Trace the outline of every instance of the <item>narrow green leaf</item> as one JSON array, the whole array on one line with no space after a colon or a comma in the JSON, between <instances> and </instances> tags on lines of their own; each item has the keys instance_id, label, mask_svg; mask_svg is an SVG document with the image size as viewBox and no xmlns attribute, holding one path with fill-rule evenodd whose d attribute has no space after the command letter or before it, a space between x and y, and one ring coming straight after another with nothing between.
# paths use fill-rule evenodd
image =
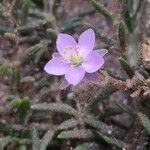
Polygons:
<instances>
[{"instance_id":1,"label":"narrow green leaf","mask_svg":"<svg viewBox=\"0 0 150 150\"><path fill-rule=\"evenodd\" d=\"M97 103L106 99L108 99L109 96L113 93L117 91L117 89L112 86L110 85L111 84L107 85L101 88L95 96L96 97L92 100L94 101L89 102L87 106L87 110L91 111L90 110L92 111L92 107L93 109L96 104L97 106Z\"/></svg>"},{"instance_id":2,"label":"narrow green leaf","mask_svg":"<svg viewBox=\"0 0 150 150\"><path fill-rule=\"evenodd\" d=\"M109 11L101 4L95 0L91 0L91 3L94 8L100 13L106 17L106 19L110 21L111 22L113 22L114 18L114 16L109 12L111 11Z\"/></svg>"},{"instance_id":3,"label":"narrow green leaf","mask_svg":"<svg viewBox=\"0 0 150 150\"><path fill-rule=\"evenodd\" d=\"M94 139L96 137L92 130L81 129L79 130L75 129L77 130L63 131L57 136L57 138L62 139L85 139L83 140L90 139Z\"/></svg>"},{"instance_id":4,"label":"narrow green leaf","mask_svg":"<svg viewBox=\"0 0 150 150\"><path fill-rule=\"evenodd\" d=\"M100 150L100 146L96 143L94 142L87 142L89 143L80 144L74 149L76 150Z\"/></svg>"},{"instance_id":5,"label":"narrow green leaf","mask_svg":"<svg viewBox=\"0 0 150 150\"><path fill-rule=\"evenodd\" d=\"M24 77L21 79L21 83L33 83L35 80L35 78L31 76L27 76L25 77Z\"/></svg>"},{"instance_id":6,"label":"narrow green leaf","mask_svg":"<svg viewBox=\"0 0 150 150\"><path fill-rule=\"evenodd\" d=\"M16 29L18 33L22 35L26 35L27 34L32 32L30 31L32 31L38 26L20 26Z\"/></svg>"},{"instance_id":7,"label":"narrow green leaf","mask_svg":"<svg viewBox=\"0 0 150 150\"><path fill-rule=\"evenodd\" d=\"M19 108L21 104L21 100L19 99L15 99L17 100L12 100L9 105L10 108L13 109L18 109Z\"/></svg>"},{"instance_id":8,"label":"narrow green leaf","mask_svg":"<svg viewBox=\"0 0 150 150\"><path fill-rule=\"evenodd\" d=\"M9 68L8 64L4 63L2 64L0 64L0 74L3 78L4 77L8 74L8 70Z\"/></svg>"},{"instance_id":9,"label":"narrow green leaf","mask_svg":"<svg viewBox=\"0 0 150 150\"><path fill-rule=\"evenodd\" d=\"M11 85L13 88L17 88L18 85L19 87L20 81L20 71L17 67L13 69L11 81Z\"/></svg>"},{"instance_id":10,"label":"narrow green leaf","mask_svg":"<svg viewBox=\"0 0 150 150\"><path fill-rule=\"evenodd\" d=\"M146 131L150 134L150 120L146 115L142 113L138 113L138 115L140 119L142 124Z\"/></svg>"},{"instance_id":11,"label":"narrow green leaf","mask_svg":"<svg viewBox=\"0 0 150 150\"><path fill-rule=\"evenodd\" d=\"M63 122L58 126L58 130L67 130L73 128L77 126L78 122L77 120L72 118L72 119L67 120Z\"/></svg>"},{"instance_id":12,"label":"narrow green leaf","mask_svg":"<svg viewBox=\"0 0 150 150\"><path fill-rule=\"evenodd\" d=\"M98 132L98 134L100 137L101 138L108 144L111 145L115 146L122 149L124 148L125 150L127 146L126 146L124 142L123 144L123 142L116 139L116 138L104 135Z\"/></svg>"},{"instance_id":13,"label":"narrow green leaf","mask_svg":"<svg viewBox=\"0 0 150 150\"><path fill-rule=\"evenodd\" d=\"M12 140L10 136L7 136L3 138L0 138L0 150L4 150L5 146L7 146Z\"/></svg>"},{"instance_id":14,"label":"narrow green leaf","mask_svg":"<svg viewBox=\"0 0 150 150\"><path fill-rule=\"evenodd\" d=\"M86 120L86 124L100 131L101 133L108 134L112 132L107 124L104 123L96 119L96 118L91 117Z\"/></svg>"},{"instance_id":15,"label":"narrow green leaf","mask_svg":"<svg viewBox=\"0 0 150 150\"><path fill-rule=\"evenodd\" d=\"M89 148L88 145L83 144L78 146L74 149L77 150L91 150L90 146Z\"/></svg>"},{"instance_id":16,"label":"narrow green leaf","mask_svg":"<svg viewBox=\"0 0 150 150\"><path fill-rule=\"evenodd\" d=\"M121 57L118 59L120 64L130 79L131 78L134 76L134 70L130 65L124 58Z\"/></svg>"},{"instance_id":17,"label":"narrow green leaf","mask_svg":"<svg viewBox=\"0 0 150 150\"><path fill-rule=\"evenodd\" d=\"M23 2L22 11L25 18L27 17L29 10L31 2L30 0L24 0Z\"/></svg>"},{"instance_id":18,"label":"narrow green leaf","mask_svg":"<svg viewBox=\"0 0 150 150\"><path fill-rule=\"evenodd\" d=\"M122 56L122 57L126 57L124 55L124 53L126 50L126 39L127 41L126 36L126 31L124 23L121 21L118 28L118 37L121 50Z\"/></svg>"},{"instance_id":19,"label":"narrow green leaf","mask_svg":"<svg viewBox=\"0 0 150 150\"><path fill-rule=\"evenodd\" d=\"M26 121L27 113L29 109L30 104L30 100L29 97L24 97L21 101L21 103L19 109L19 118L22 123L25 123Z\"/></svg>"},{"instance_id":20,"label":"narrow green leaf","mask_svg":"<svg viewBox=\"0 0 150 150\"><path fill-rule=\"evenodd\" d=\"M41 141L40 150L46 150L47 147L49 143L52 139L56 130L57 129L52 129L48 130Z\"/></svg>"},{"instance_id":21,"label":"narrow green leaf","mask_svg":"<svg viewBox=\"0 0 150 150\"><path fill-rule=\"evenodd\" d=\"M21 145L19 146L18 146L16 150L27 150L25 145Z\"/></svg>"},{"instance_id":22,"label":"narrow green leaf","mask_svg":"<svg viewBox=\"0 0 150 150\"><path fill-rule=\"evenodd\" d=\"M78 117L78 113L75 109L70 106L65 104L55 103L39 103L41 104L36 104L31 106L32 111L33 110L42 111L50 111L54 112L63 113L71 115L75 117Z\"/></svg>"},{"instance_id":23,"label":"narrow green leaf","mask_svg":"<svg viewBox=\"0 0 150 150\"><path fill-rule=\"evenodd\" d=\"M133 116L137 115L135 113L135 112L131 107L118 102L116 102L115 105L121 109L123 110L121 111L124 111L128 113Z\"/></svg>"},{"instance_id":24,"label":"narrow green leaf","mask_svg":"<svg viewBox=\"0 0 150 150\"><path fill-rule=\"evenodd\" d=\"M32 150L41 150L39 149L40 147L39 148L40 142L39 137L36 127L35 129L34 125L31 131L32 139Z\"/></svg>"}]
</instances>

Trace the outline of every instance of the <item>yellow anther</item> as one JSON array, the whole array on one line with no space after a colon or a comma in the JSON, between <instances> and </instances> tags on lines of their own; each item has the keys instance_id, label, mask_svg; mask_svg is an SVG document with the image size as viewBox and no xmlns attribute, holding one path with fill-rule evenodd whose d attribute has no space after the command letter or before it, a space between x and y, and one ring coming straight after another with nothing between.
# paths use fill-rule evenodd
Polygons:
<instances>
[{"instance_id":1,"label":"yellow anther","mask_svg":"<svg viewBox=\"0 0 150 150\"><path fill-rule=\"evenodd\" d=\"M83 58L78 56L77 54L75 54L71 55L70 59L71 57L71 62L74 67L78 66L83 62Z\"/></svg>"}]
</instances>

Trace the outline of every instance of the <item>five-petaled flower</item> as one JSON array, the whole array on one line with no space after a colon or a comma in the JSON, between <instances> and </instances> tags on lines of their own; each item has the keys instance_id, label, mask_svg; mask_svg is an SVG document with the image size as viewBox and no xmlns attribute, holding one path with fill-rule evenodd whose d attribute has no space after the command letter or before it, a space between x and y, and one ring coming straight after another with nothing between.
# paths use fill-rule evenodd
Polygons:
<instances>
[{"instance_id":1,"label":"five-petaled flower","mask_svg":"<svg viewBox=\"0 0 150 150\"><path fill-rule=\"evenodd\" d=\"M97 82L98 78L95 73L97 71L103 66L104 62L103 56L107 53L107 50L103 49L95 50L93 52L93 50L95 43L95 34L93 30L92 29L88 29L81 34L78 40L78 44L73 37L67 34L59 33L58 36L56 43L57 48L58 52L54 53L53 52L52 59L45 65L44 69L47 73L55 75L63 75L66 77L60 86L60 90L66 87L70 84L72 85L76 85L85 77L91 81L96 82Z\"/></svg>"}]
</instances>

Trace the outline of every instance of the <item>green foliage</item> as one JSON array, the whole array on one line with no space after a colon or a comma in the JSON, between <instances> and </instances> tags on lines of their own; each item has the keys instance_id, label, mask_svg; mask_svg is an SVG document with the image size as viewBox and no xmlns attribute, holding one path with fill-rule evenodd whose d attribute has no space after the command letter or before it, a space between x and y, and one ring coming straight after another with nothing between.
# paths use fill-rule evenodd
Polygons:
<instances>
[{"instance_id":1,"label":"green foliage","mask_svg":"<svg viewBox=\"0 0 150 150\"><path fill-rule=\"evenodd\" d=\"M32 143L32 150L39 150L40 146L40 142L38 133L37 132L37 128L36 130L35 126L33 126L31 131L32 141L33 145Z\"/></svg>"},{"instance_id":2,"label":"green foliage","mask_svg":"<svg viewBox=\"0 0 150 150\"><path fill-rule=\"evenodd\" d=\"M138 66L139 61L139 57L137 45L136 34L141 36L143 42L141 31L139 32L135 29L141 29L140 24L142 16L138 15L141 5L144 1L129 0L107 1L102 1L90 0L93 8L84 11L84 2L80 13L80 11L73 15L71 14L79 10L73 7L68 9L68 4L74 4L75 1L67 1L66 4L60 0L6 0L0 3L0 56L2 56L0 64L0 77L1 81L0 86L0 149L26 150L31 149L35 150L58 149L91 150L107 149L111 150L140 149L139 145L145 145L144 150L148 150L148 134L150 134L150 122L149 117L143 114L143 112L149 113L149 97L144 94L149 92L149 88L146 84L149 80L149 70L144 68L141 60L142 66ZM57 87L60 81L59 77L46 76L43 69L44 66L56 49L56 39L59 32L66 32L75 36L75 38L79 36L79 32L88 28L93 29L102 44L98 45L94 49L105 48L109 50L106 61L110 58L108 65L104 66L102 70L107 71L108 75L97 72L100 77L101 81L99 85L89 85L83 82L84 87L81 92L80 85L74 88L78 89L74 94L71 88L60 92ZM127 74L134 87L129 89L125 77L112 65L109 69L110 62L114 62L110 56L114 55L118 57L118 52L115 52L116 49L121 51L121 57L118 59L121 66ZM141 73L143 78L140 81L133 78L135 72ZM88 93L88 89L93 95L86 102L84 96ZM136 100L129 95L135 92L141 92ZM126 86L125 90L119 91L122 83ZM142 67L146 75L143 74L138 67ZM138 20L139 27L135 28ZM96 16L100 14L100 21ZM95 26L94 22L101 23ZM95 88L95 96L92 92ZM143 23L142 28L147 26ZM87 19L90 24L84 21ZM144 131L139 124L142 124ZM71 13L68 13L72 8ZM79 95L81 100L79 101Z\"/></svg>"},{"instance_id":3,"label":"green foliage","mask_svg":"<svg viewBox=\"0 0 150 150\"><path fill-rule=\"evenodd\" d=\"M35 78L31 76L27 76L20 79L22 80L19 82L24 83L34 83L35 82Z\"/></svg>"},{"instance_id":4,"label":"green foliage","mask_svg":"<svg viewBox=\"0 0 150 150\"><path fill-rule=\"evenodd\" d=\"M99 150L101 148L95 143L83 143L85 144L81 144L76 147L75 150Z\"/></svg>"},{"instance_id":5,"label":"green foliage","mask_svg":"<svg viewBox=\"0 0 150 150\"><path fill-rule=\"evenodd\" d=\"M84 139L82 140L94 139L96 137L93 131L92 130L80 129L81 130L76 130L62 131L57 137L57 138L62 139Z\"/></svg>"},{"instance_id":6,"label":"green foliage","mask_svg":"<svg viewBox=\"0 0 150 150\"><path fill-rule=\"evenodd\" d=\"M1 64L0 65L0 77L1 75L3 79L6 75L7 76L9 69L9 67L7 63L3 63Z\"/></svg>"},{"instance_id":7,"label":"green foliage","mask_svg":"<svg viewBox=\"0 0 150 150\"><path fill-rule=\"evenodd\" d=\"M100 13L105 16L108 21L113 22L114 18L114 17L103 5L99 3L95 0L91 0L91 3L94 8Z\"/></svg>"},{"instance_id":8,"label":"green foliage","mask_svg":"<svg viewBox=\"0 0 150 150\"><path fill-rule=\"evenodd\" d=\"M71 129L77 126L78 122L77 120L72 118L73 119L69 119L63 122L58 126L58 130L66 130Z\"/></svg>"},{"instance_id":9,"label":"green foliage","mask_svg":"<svg viewBox=\"0 0 150 150\"><path fill-rule=\"evenodd\" d=\"M57 129L51 129L47 131L43 137L42 141L41 139L40 150L46 150L46 146L47 147L49 143L52 139L56 130Z\"/></svg>"},{"instance_id":10,"label":"green foliage","mask_svg":"<svg viewBox=\"0 0 150 150\"><path fill-rule=\"evenodd\" d=\"M28 15L29 10L31 3L31 1L29 0L24 0L23 2L22 9L24 17L25 19Z\"/></svg>"},{"instance_id":11,"label":"green foliage","mask_svg":"<svg viewBox=\"0 0 150 150\"><path fill-rule=\"evenodd\" d=\"M109 136L101 134L102 133L98 133L98 134L100 137L101 138L108 144L111 145L115 146L122 149L124 148L125 149L126 148L125 144L121 141L118 140L114 137Z\"/></svg>"},{"instance_id":12,"label":"green foliage","mask_svg":"<svg viewBox=\"0 0 150 150\"><path fill-rule=\"evenodd\" d=\"M148 133L149 135L150 133L150 120L146 115L142 113L138 113L138 115L143 126Z\"/></svg>"},{"instance_id":13,"label":"green foliage","mask_svg":"<svg viewBox=\"0 0 150 150\"><path fill-rule=\"evenodd\" d=\"M124 57L124 53L126 50L126 37L127 39L126 34L127 34L126 31L125 27L124 22L121 21L118 28L118 34L119 42L122 54L123 58Z\"/></svg>"},{"instance_id":14,"label":"green foliage","mask_svg":"<svg viewBox=\"0 0 150 150\"><path fill-rule=\"evenodd\" d=\"M86 120L87 125L88 125L96 129L102 133L107 134L109 134L109 132L112 132L108 126L109 125L107 125L101 121L100 121L95 118L91 118L93 117L89 118Z\"/></svg>"},{"instance_id":15,"label":"green foliage","mask_svg":"<svg viewBox=\"0 0 150 150\"><path fill-rule=\"evenodd\" d=\"M20 78L20 72L19 67L18 69L17 67L12 70L11 84L12 88L16 89L19 85L20 84L20 80L21 76Z\"/></svg>"},{"instance_id":16,"label":"green foliage","mask_svg":"<svg viewBox=\"0 0 150 150\"><path fill-rule=\"evenodd\" d=\"M46 103L40 103L38 104L32 105L31 108L32 110L41 111L50 111L54 112L63 113L74 116L74 117L78 117L78 113L75 109L70 106L65 104L53 103L48 103L50 104Z\"/></svg>"},{"instance_id":17,"label":"green foliage","mask_svg":"<svg viewBox=\"0 0 150 150\"><path fill-rule=\"evenodd\" d=\"M19 109L19 116L20 120L22 123L26 123L27 116L30 104L30 99L27 97L23 97L25 98L21 99L21 101Z\"/></svg>"},{"instance_id":18,"label":"green foliage","mask_svg":"<svg viewBox=\"0 0 150 150\"><path fill-rule=\"evenodd\" d=\"M134 76L134 70L133 69L124 58L121 57L118 59L121 66L124 70L130 79L131 78Z\"/></svg>"},{"instance_id":19,"label":"green foliage","mask_svg":"<svg viewBox=\"0 0 150 150\"><path fill-rule=\"evenodd\" d=\"M0 150L4 150L5 148L12 140L10 136L7 136L3 138L0 138Z\"/></svg>"}]
</instances>

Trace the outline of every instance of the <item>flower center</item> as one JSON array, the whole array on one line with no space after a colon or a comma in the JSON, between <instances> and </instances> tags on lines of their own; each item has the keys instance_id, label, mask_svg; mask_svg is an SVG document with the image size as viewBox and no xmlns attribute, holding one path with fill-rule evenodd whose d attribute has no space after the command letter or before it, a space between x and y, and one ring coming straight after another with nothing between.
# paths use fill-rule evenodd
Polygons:
<instances>
[{"instance_id":1,"label":"flower center","mask_svg":"<svg viewBox=\"0 0 150 150\"><path fill-rule=\"evenodd\" d=\"M77 46L73 47L74 46L67 46L64 48L64 52L66 55L65 60L67 61L68 59L71 63L71 67L76 67L82 64L83 62L83 57L82 57L78 55L79 49L81 47Z\"/></svg>"},{"instance_id":2,"label":"flower center","mask_svg":"<svg viewBox=\"0 0 150 150\"><path fill-rule=\"evenodd\" d=\"M72 54L70 58L71 60L71 65L72 67L76 67L82 64L83 62L83 58L79 56L76 54Z\"/></svg>"}]
</instances>

